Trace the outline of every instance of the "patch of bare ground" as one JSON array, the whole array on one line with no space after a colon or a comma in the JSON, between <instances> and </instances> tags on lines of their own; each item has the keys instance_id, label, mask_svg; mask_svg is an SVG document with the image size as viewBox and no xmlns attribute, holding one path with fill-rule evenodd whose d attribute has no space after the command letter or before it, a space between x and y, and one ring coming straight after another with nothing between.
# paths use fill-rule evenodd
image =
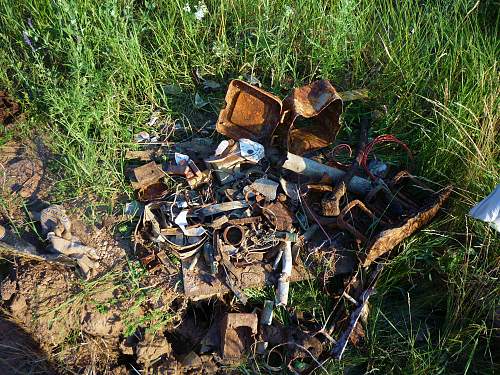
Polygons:
<instances>
[{"instance_id":1,"label":"patch of bare ground","mask_svg":"<svg viewBox=\"0 0 500 375\"><path fill-rule=\"evenodd\" d=\"M17 102L10 97L6 91L0 90L0 123L6 128L13 124L16 120L21 114L20 106Z\"/></svg>"},{"instance_id":2,"label":"patch of bare ground","mask_svg":"<svg viewBox=\"0 0 500 375\"><path fill-rule=\"evenodd\" d=\"M47 354L43 351L28 333L12 320L2 316L0 319L0 373L5 374L34 374L47 375L56 373L54 367L47 358Z\"/></svg>"},{"instance_id":3,"label":"patch of bare ground","mask_svg":"<svg viewBox=\"0 0 500 375\"><path fill-rule=\"evenodd\" d=\"M0 374L104 373L118 375L131 373L132 369L141 369L146 373L173 373L181 368L164 333L177 327L186 305L180 294L178 275L155 272L149 274L128 259L132 252L129 242L113 235L113 227L121 218L106 216L99 227L86 225L83 219L85 206L68 202L62 204L70 214L73 234L97 251L99 270L93 280L83 281L75 267L47 261L38 261L3 252L0 259L0 308L3 314L0 320ZM0 91L0 120L2 133L14 134L13 139L0 146L0 223L35 246L40 253L45 253L48 242L35 233L41 233L38 215L52 200L51 192L56 177L49 172L48 165L53 157L40 136L16 138L15 127L21 113L17 104Z\"/></svg>"},{"instance_id":4,"label":"patch of bare ground","mask_svg":"<svg viewBox=\"0 0 500 375\"><path fill-rule=\"evenodd\" d=\"M149 279L142 278L137 289L127 278L128 272L134 272L125 268L112 270L101 278L84 283L70 268L55 264L20 260L0 285L0 293L5 313L31 336L61 373L70 373L74 371L91 370L95 373L120 373L124 366L129 370L133 367L153 374L159 367L168 368L180 368L170 343L165 336L165 332L176 329L185 306L178 293L149 284ZM150 294L140 290L162 291Z\"/></svg>"}]
</instances>

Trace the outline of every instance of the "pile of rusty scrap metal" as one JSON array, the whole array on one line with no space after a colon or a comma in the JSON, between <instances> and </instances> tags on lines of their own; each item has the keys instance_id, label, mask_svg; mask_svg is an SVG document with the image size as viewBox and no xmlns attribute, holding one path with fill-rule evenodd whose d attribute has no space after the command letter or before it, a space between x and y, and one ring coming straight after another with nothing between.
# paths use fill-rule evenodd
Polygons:
<instances>
[{"instance_id":1,"label":"pile of rusty scrap metal","mask_svg":"<svg viewBox=\"0 0 500 375\"><path fill-rule=\"evenodd\" d=\"M260 320L255 313L242 314L229 313L222 324L220 352L224 358L240 357L245 350L263 353L288 349L292 356L313 357L309 370L326 358L341 358L348 341L357 341L353 332L358 330L382 264L381 257L433 218L450 194L450 186L437 192L409 173L388 165L372 156L373 147L380 142L396 142L409 152L405 144L390 135L368 140L369 120L362 120L359 126L359 141L353 161L346 165L335 159L339 151L351 147L336 141L344 100L352 99L352 93L338 93L328 81L321 80L293 90L283 101L268 92L239 80L230 83L216 126L217 131L228 138L213 146L202 159L196 147L183 147L184 153L177 152L171 162L161 163L151 162L134 169L132 183L145 207L135 235L138 255L148 267L172 266L172 257L180 259L185 296L194 301L232 292L243 306L249 302L244 289L269 285L275 285L275 301L267 300L260 309ZM336 300L335 308L326 325L308 334L297 331L283 335L272 315L274 307L289 305L289 283L317 277L320 268L325 279L342 276L341 289L331 293ZM238 336L238 326L248 327L246 340Z\"/></svg>"}]
</instances>

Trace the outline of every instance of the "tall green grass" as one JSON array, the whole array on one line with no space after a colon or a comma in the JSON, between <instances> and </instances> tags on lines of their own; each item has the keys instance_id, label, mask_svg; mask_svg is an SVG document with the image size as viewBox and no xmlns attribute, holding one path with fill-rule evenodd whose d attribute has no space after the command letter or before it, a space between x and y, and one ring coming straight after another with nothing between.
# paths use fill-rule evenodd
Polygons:
<instances>
[{"instance_id":1,"label":"tall green grass","mask_svg":"<svg viewBox=\"0 0 500 375\"><path fill-rule=\"evenodd\" d=\"M258 77L266 88L282 94L292 87L319 77L330 79L340 90L369 87L373 109L385 105L388 113L374 125L374 135L391 132L410 145L416 153L417 173L442 184L453 183L457 189L445 216L401 246L399 254L383 274L373 308L367 350L351 350L341 368L356 364L373 373L437 373L490 372L494 369L492 313L498 304L498 233L466 217L468 208L492 190L499 181L498 98L498 3L462 0L446 1L319 1L307 0L289 1L241 0L207 1L209 13L199 22L192 13L198 2L170 1L0 0L0 83L22 100L33 127L46 134L65 178L62 183L68 198L91 195L107 200L126 189L123 154L133 141L133 134L144 129L152 111L158 108L171 123L186 115L195 129L216 113L224 92L206 94L193 82L194 71L224 84L233 78L246 74ZM199 91L212 105L199 111L194 105L194 92ZM302 291L309 290L307 302L319 296L312 286L295 286L297 305ZM165 88L173 83L182 89L181 97L170 95ZM183 10L187 2L193 11Z\"/></svg>"}]
</instances>

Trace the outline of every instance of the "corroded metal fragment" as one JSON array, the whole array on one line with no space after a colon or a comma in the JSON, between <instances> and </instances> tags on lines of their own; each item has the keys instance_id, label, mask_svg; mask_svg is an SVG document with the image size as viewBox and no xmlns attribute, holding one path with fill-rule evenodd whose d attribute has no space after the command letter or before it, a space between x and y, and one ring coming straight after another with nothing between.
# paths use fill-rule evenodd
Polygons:
<instances>
[{"instance_id":1,"label":"corroded metal fragment","mask_svg":"<svg viewBox=\"0 0 500 375\"><path fill-rule=\"evenodd\" d=\"M268 140L280 122L282 104L279 98L259 88L239 80L233 80L229 85L225 99L226 103L225 107L221 110L217 124L217 131L222 134L234 139L247 138L262 143L266 140Z\"/></svg>"},{"instance_id":2,"label":"corroded metal fragment","mask_svg":"<svg viewBox=\"0 0 500 375\"><path fill-rule=\"evenodd\" d=\"M217 124L217 131L222 134L234 139L247 138L269 146L273 134L284 148L291 152L299 155L328 146L333 142L340 128L339 118L343 107L341 98L329 81L325 80L318 80L304 86L296 88L282 101L274 95L240 80L233 80L229 85L225 98L226 106L221 110ZM295 122L301 119L308 119L309 124L299 124Z\"/></svg>"},{"instance_id":3,"label":"corroded metal fragment","mask_svg":"<svg viewBox=\"0 0 500 375\"><path fill-rule=\"evenodd\" d=\"M241 358L245 350L249 349L251 345L255 342L255 337L257 333L258 319L256 313L229 313L222 319L221 330L221 353L224 359L237 359Z\"/></svg>"},{"instance_id":4,"label":"corroded metal fragment","mask_svg":"<svg viewBox=\"0 0 500 375\"><path fill-rule=\"evenodd\" d=\"M407 220L401 225L395 228L385 230L378 234L371 242L367 248L366 252L363 257L362 266L367 267L376 259L391 250L401 242L430 221L438 212L450 195L452 191L452 187L448 186L439 193L433 203L421 209L418 213Z\"/></svg>"},{"instance_id":5,"label":"corroded metal fragment","mask_svg":"<svg viewBox=\"0 0 500 375\"><path fill-rule=\"evenodd\" d=\"M340 129L339 117L342 112L342 100L328 80L317 80L308 85L293 89L291 94L284 99L283 106L283 112L289 114L285 116L284 125L288 129L287 146L289 152L301 155L307 152L316 150L331 145ZM307 119L312 119L311 123L304 126L299 126L295 121L301 117Z\"/></svg>"}]
</instances>

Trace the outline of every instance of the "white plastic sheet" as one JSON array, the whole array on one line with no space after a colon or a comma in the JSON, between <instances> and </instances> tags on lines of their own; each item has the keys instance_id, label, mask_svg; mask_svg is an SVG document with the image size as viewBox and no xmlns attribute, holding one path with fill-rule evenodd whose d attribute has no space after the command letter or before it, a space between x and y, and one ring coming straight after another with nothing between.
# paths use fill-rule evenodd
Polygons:
<instances>
[{"instance_id":1,"label":"white plastic sheet","mask_svg":"<svg viewBox=\"0 0 500 375\"><path fill-rule=\"evenodd\" d=\"M473 218L481 220L488 223L495 229L500 233L500 184L498 184L491 194L490 194L475 206L471 209L469 213Z\"/></svg>"}]
</instances>

